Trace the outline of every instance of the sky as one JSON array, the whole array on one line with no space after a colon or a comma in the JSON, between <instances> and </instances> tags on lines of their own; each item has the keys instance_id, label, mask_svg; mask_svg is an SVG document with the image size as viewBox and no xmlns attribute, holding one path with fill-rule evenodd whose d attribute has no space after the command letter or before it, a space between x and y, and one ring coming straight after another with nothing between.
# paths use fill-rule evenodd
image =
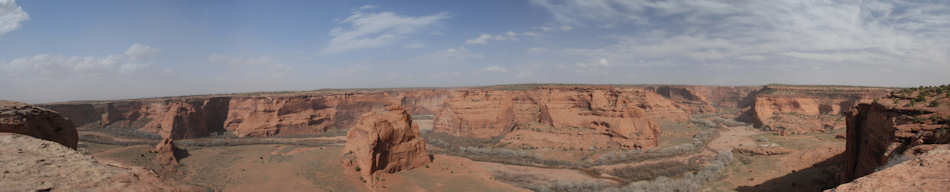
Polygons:
<instances>
[{"instance_id":1,"label":"sky","mask_svg":"<svg viewBox=\"0 0 950 192\"><path fill-rule=\"evenodd\" d=\"M776 83L890 86L936 85L950 83L950 1L935 0L897 1L857 0L579 0L385 1L354 0L340 1L191 1L179 0L157 1L96 0L84 1L48 0L0 0L0 99L39 103L75 100L97 100L201 94L322 89L327 88L442 87L526 83L753 85Z\"/></svg>"}]
</instances>

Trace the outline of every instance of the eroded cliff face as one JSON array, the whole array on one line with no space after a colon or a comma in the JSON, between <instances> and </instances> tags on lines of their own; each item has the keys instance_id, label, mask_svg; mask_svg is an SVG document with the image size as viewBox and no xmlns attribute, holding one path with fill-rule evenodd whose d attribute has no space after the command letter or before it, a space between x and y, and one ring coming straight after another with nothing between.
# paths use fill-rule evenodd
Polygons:
<instances>
[{"instance_id":1,"label":"eroded cliff face","mask_svg":"<svg viewBox=\"0 0 950 192\"><path fill-rule=\"evenodd\" d=\"M503 142L518 146L537 147L553 146L560 147L568 146L573 147L583 146L633 148L647 148L656 146L656 140L659 133L655 120L672 120L683 121L687 119L689 112L677 107L673 102L650 91L639 88L544 87L530 90L499 90L473 89L457 90L450 93L443 109L437 114L433 130L463 137L486 138L501 137ZM573 145L581 141L590 142L583 145ZM587 139L565 139L572 137L579 137Z\"/></svg>"},{"instance_id":2,"label":"eroded cliff face","mask_svg":"<svg viewBox=\"0 0 950 192\"><path fill-rule=\"evenodd\" d=\"M940 107L902 106L899 101L892 104L875 103L868 104L860 104L851 110L847 117L847 148L844 156L845 160L843 166L843 180L848 181L873 173L878 168L891 162L914 157L925 152L933 147L932 145L950 143L950 127L947 122L949 107Z\"/></svg>"},{"instance_id":3,"label":"eroded cliff face","mask_svg":"<svg viewBox=\"0 0 950 192\"><path fill-rule=\"evenodd\" d=\"M99 122L101 127L116 129L136 129L142 132L157 134L163 137L169 137L174 139L204 137L214 132L222 132L221 128L226 117L226 113L229 109L229 98L223 97L213 97L198 99L179 99L156 101L127 101L108 103L104 104L104 111Z\"/></svg>"},{"instance_id":4,"label":"eroded cliff face","mask_svg":"<svg viewBox=\"0 0 950 192\"><path fill-rule=\"evenodd\" d=\"M73 123L56 112L48 109L17 102L7 101L0 100L0 133L14 133L26 135L58 143L73 149L77 148L78 142L78 133Z\"/></svg>"},{"instance_id":5,"label":"eroded cliff face","mask_svg":"<svg viewBox=\"0 0 950 192\"><path fill-rule=\"evenodd\" d=\"M771 85L764 87L760 90L751 94L747 99L744 115L739 119L753 124L761 129L776 132L783 135L792 134L799 134L844 128L845 124L843 109L848 109L860 103L867 103L885 95L890 89L878 88L846 87L819 87L797 86L781 86Z\"/></svg>"},{"instance_id":6,"label":"eroded cliff face","mask_svg":"<svg viewBox=\"0 0 950 192\"><path fill-rule=\"evenodd\" d=\"M356 124L347 132L347 141L344 147L344 165L348 168L358 172L367 183L371 186L376 182L373 175L379 172L393 173L423 166L430 161L423 139L419 136L418 127L412 123L409 113L402 106L393 105L380 109L376 109L361 116Z\"/></svg>"}]
</instances>

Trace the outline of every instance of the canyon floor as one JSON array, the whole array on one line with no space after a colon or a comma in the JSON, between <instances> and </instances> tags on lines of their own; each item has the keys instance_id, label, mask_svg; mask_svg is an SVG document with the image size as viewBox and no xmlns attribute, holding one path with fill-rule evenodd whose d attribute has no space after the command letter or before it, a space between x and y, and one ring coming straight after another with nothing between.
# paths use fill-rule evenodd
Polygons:
<instances>
[{"instance_id":1,"label":"canyon floor","mask_svg":"<svg viewBox=\"0 0 950 192\"><path fill-rule=\"evenodd\" d=\"M834 137L843 133L844 129L800 135L782 136L743 124L735 126L707 127L693 123L679 123L667 122L662 124L659 148L672 147L693 141L693 136L701 133L703 129L717 132L716 136L706 143L702 150L632 162L599 165L592 168L567 168L521 165L475 160L465 157L435 152L431 163L424 167L396 173L379 175L377 188L389 191L524 191L537 190L556 183L594 183L604 186L620 186L632 181L607 174L596 174L591 171L657 165L684 165L697 159L712 158L720 151L727 151L739 148L780 148L785 151L781 154L734 153L736 160L729 163L722 179L706 184L706 191L801 191L801 187L813 187L815 191L833 187L834 173L829 166L844 149L844 139ZM167 174L166 178L175 182L218 191L256 191L269 190L292 191L370 191L355 173L346 171L341 165L344 136L322 137L218 138L182 139L176 142L188 152L179 161L178 173ZM101 131L82 131L78 150L101 160L112 161L153 169L159 168L152 160L155 154L148 152L158 140L125 136ZM658 172L643 176L640 180L652 179L657 176L678 177L682 174L697 169L693 167L683 171ZM431 134L430 119L415 120L423 134ZM548 153L552 156L562 156L569 153L553 151L531 151L537 154ZM598 152L585 152L590 156Z\"/></svg>"}]
</instances>

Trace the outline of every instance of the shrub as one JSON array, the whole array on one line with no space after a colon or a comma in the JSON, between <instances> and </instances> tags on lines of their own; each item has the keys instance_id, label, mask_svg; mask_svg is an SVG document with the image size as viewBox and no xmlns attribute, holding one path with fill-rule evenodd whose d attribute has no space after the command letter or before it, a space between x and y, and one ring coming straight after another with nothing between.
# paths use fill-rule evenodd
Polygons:
<instances>
[{"instance_id":1,"label":"shrub","mask_svg":"<svg viewBox=\"0 0 950 192\"><path fill-rule=\"evenodd\" d=\"M935 100L936 101L931 101L928 106L929 107L938 107L939 105L939 103Z\"/></svg>"}]
</instances>

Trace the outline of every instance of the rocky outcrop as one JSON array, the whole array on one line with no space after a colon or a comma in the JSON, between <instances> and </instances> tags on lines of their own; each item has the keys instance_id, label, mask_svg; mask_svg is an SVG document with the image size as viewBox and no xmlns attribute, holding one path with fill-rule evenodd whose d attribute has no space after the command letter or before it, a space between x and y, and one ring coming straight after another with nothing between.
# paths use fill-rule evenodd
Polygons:
<instances>
[{"instance_id":1,"label":"rocky outcrop","mask_svg":"<svg viewBox=\"0 0 950 192\"><path fill-rule=\"evenodd\" d=\"M852 109L847 116L847 145L843 167L843 180L849 181L871 173L888 162L922 153L926 149L926 145L950 143L950 126L947 121L949 107L934 108L930 107L917 107L913 106L901 107L901 103L885 104L876 102L869 104L861 104Z\"/></svg>"},{"instance_id":2,"label":"rocky outcrop","mask_svg":"<svg viewBox=\"0 0 950 192\"><path fill-rule=\"evenodd\" d=\"M121 164L100 162L88 156L59 144L22 135L6 133L0 133L0 157L0 165L4 165L0 174L0 185L3 191L200 191L188 186L175 186L164 183L153 173L142 168L125 166Z\"/></svg>"},{"instance_id":3,"label":"rocky outcrop","mask_svg":"<svg viewBox=\"0 0 950 192\"><path fill-rule=\"evenodd\" d=\"M362 115L354 127L348 131L346 143L344 149L344 165L360 174L363 180L372 186L375 182L373 175L380 172L393 173L423 166L430 161L425 147L425 143L419 135L417 126L413 124L409 114L405 109L399 106L389 106L384 109L375 110Z\"/></svg>"},{"instance_id":4,"label":"rocky outcrop","mask_svg":"<svg viewBox=\"0 0 950 192\"><path fill-rule=\"evenodd\" d=\"M72 122L68 119L51 110L22 103L0 100L0 132L15 133L26 135L55 142L74 149L78 146L78 133Z\"/></svg>"},{"instance_id":5,"label":"rocky outcrop","mask_svg":"<svg viewBox=\"0 0 950 192\"><path fill-rule=\"evenodd\" d=\"M630 149L650 148L656 146L659 130L654 120L669 120L684 121L688 119L689 112L680 109L669 100L650 91L638 88L582 87L542 87L537 89L521 90L466 89L451 92L442 110L437 115L434 121L434 131L442 132L461 137L486 138L505 137L507 143L537 147L549 145L559 145L559 142L570 142L570 140L546 139L534 139L530 136L524 139L520 139L522 135L528 135L532 132L549 134L541 137L555 137L566 135L588 137L608 142L593 143L594 147L604 147L613 146ZM513 132L520 134L508 135Z\"/></svg>"},{"instance_id":6,"label":"rocky outcrop","mask_svg":"<svg viewBox=\"0 0 950 192\"><path fill-rule=\"evenodd\" d=\"M166 137L152 149L148 152L155 154L150 167L158 174L160 178L170 178L183 173L179 169L179 160L187 156L188 154L186 150L177 147L174 143L174 139Z\"/></svg>"},{"instance_id":7,"label":"rocky outcrop","mask_svg":"<svg viewBox=\"0 0 950 192\"><path fill-rule=\"evenodd\" d=\"M184 150L179 148L174 144L174 140L171 138L165 138L153 148L150 152L152 153L156 153L155 161L159 164L164 165L178 165L179 159L180 154L184 152Z\"/></svg>"},{"instance_id":8,"label":"rocky outcrop","mask_svg":"<svg viewBox=\"0 0 950 192\"><path fill-rule=\"evenodd\" d=\"M825 190L829 192L833 191L837 192L866 191L947 191L950 187L950 151L945 145L940 149L936 149L917 157L909 157L907 161L900 162L895 165L874 173L857 179L849 183L843 184L833 189Z\"/></svg>"}]
</instances>

